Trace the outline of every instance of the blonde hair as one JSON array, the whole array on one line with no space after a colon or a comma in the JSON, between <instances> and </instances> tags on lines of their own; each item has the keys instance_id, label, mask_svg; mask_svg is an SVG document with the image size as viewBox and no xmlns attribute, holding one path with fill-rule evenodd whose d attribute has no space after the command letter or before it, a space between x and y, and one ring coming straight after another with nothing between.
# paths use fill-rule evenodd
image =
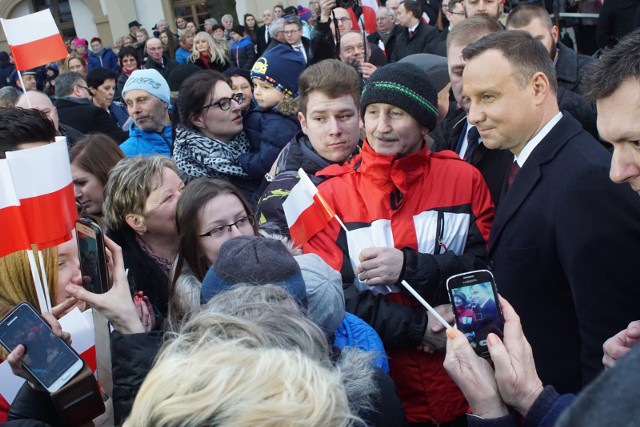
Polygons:
<instances>
[{"instance_id":1,"label":"blonde hair","mask_svg":"<svg viewBox=\"0 0 640 427\"><path fill-rule=\"evenodd\" d=\"M111 171L104 192L103 213L107 226L113 230L122 229L127 226L125 216L129 214L143 214L146 201L158 179L162 180L163 170L167 168L179 174L175 163L168 157L156 155L157 156L140 156L124 158L117 163Z\"/></svg>"},{"instance_id":2,"label":"blonde hair","mask_svg":"<svg viewBox=\"0 0 640 427\"><path fill-rule=\"evenodd\" d=\"M27 301L35 307L39 307L37 296L29 262L26 251L20 251L0 258L0 305L0 313L6 308L12 308L22 301ZM42 251L45 267L47 274L47 281L51 300L55 302L55 293L57 288L58 276L58 252L57 247L53 247ZM40 267L38 258L36 255L36 264Z\"/></svg>"},{"instance_id":3,"label":"blonde hair","mask_svg":"<svg viewBox=\"0 0 640 427\"><path fill-rule=\"evenodd\" d=\"M226 52L216 43L211 35L207 32L201 31L194 36L194 40L192 49L192 53L189 59L191 62L195 62L200 58L200 54L196 48L196 42L200 40L204 40L208 42L209 48L209 52L211 56L211 63L216 62L222 65L228 62Z\"/></svg>"},{"instance_id":4,"label":"blonde hair","mask_svg":"<svg viewBox=\"0 0 640 427\"><path fill-rule=\"evenodd\" d=\"M78 59L81 63L83 66L85 70L85 75L88 70L87 63L85 59L81 56L76 53L70 53L65 59L63 64L63 68L64 72L70 72L69 67L70 61L74 59Z\"/></svg>"},{"instance_id":5,"label":"blonde hair","mask_svg":"<svg viewBox=\"0 0 640 427\"><path fill-rule=\"evenodd\" d=\"M346 393L341 381L340 373L324 367L298 350L255 347L249 338L226 341L222 341L194 351L174 353L164 351L144 382L135 400L131 413L124 426L147 426L168 427L206 425L237 427L246 426L325 426L330 427L350 426L357 418L351 414Z\"/></svg>"}]
</instances>

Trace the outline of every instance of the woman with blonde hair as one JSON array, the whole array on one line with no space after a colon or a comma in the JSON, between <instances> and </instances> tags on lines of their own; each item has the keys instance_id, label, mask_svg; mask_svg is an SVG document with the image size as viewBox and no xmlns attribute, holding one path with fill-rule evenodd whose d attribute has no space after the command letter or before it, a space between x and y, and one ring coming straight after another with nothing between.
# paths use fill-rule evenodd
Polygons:
<instances>
[{"instance_id":1,"label":"woman with blonde hair","mask_svg":"<svg viewBox=\"0 0 640 427\"><path fill-rule=\"evenodd\" d=\"M189 61L197 65L201 68L207 70L214 70L222 72L229 67L229 62L227 54L223 48L214 41L213 37L206 32L203 31L196 34L194 38L192 53L189 59Z\"/></svg>"},{"instance_id":2,"label":"woman with blonde hair","mask_svg":"<svg viewBox=\"0 0 640 427\"><path fill-rule=\"evenodd\" d=\"M64 72L76 72L82 75L82 76L86 80L88 72L87 61L81 56L75 53L71 53L65 58L63 66Z\"/></svg>"}]
</instances>

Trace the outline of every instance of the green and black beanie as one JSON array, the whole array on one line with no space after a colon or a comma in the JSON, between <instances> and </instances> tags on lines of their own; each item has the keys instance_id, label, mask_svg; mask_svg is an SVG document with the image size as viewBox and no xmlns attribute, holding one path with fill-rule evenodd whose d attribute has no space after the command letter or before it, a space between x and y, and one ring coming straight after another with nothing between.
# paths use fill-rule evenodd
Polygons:
<instances>
[{"instance_id":1,"label":"green and black beanie","mask_svg":"<svg viewBox=\"0 0 640 427\"><path fill-rule=\"evenodd\" d=\"M424 72L414 65L409 63L393 63L377 69L367 81L362 92L360 109L363 117L367 106L374 103L383 103L393 105L407 112L422 125L432 131L436 126L438 117L437 100L437 93L434 87L427 79Z\"/></svg>"}]
</instances>

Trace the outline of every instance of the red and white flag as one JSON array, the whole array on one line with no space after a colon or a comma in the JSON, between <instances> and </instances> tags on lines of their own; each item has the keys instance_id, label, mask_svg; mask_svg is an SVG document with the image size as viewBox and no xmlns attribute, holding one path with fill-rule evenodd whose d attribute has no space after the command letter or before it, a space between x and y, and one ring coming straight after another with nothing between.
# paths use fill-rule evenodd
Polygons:
<instances>
[{"instance_id":1,"label":"red and white flag","mask_svg":"<svg viewBox=\"0 0 640 427\"><path fill-rule=\"evenodd\" d=\"M27 232L21 215L19 198L16 195L10 170L8 160L4 159L0 159L0 227L3 231L3 235L0 239L0 258L17 251L31 248Z\"/></svg>"},{"instance_id":2,"label":"red and white flag","mask_svg":"<svg viewBox=\"0 0 640 427\"><path fill-rule=\"evenodd\" d=\"M291 237L297 245L301 245L305 243L314 235L324 228L335 215L333 210L322 197L303 169L299 168L298 173L300 180L292 189L289 195L283 204L283 208L287 221Z\"/></svg>"},{"instance_id":3,"label":"red and white flag","mask_svg":"<svg viewBox=\"0 0 640 427\"><path fill-rule=\"evenodd\" d=\"M16 194L20 202L20 210L29 238L30 243L38 245L39 250L58 245L71 239L77 215L77 211L71 174L68 150L65 138L56 138L56 142L33 148L6 153Z\"/></svg>"},{"instance_id":4,"label":"red and white flag","mask_svg":"<svg viewBox=\"0 0 640 427\"><path fill-rule=\"evenodd\" d=\"M12 19L0 19L2 24L8 44L12 53L16 67L20 71L26 70L65 58L68 53L65 45L49 9Z\"/></svg>"}]
</instances>

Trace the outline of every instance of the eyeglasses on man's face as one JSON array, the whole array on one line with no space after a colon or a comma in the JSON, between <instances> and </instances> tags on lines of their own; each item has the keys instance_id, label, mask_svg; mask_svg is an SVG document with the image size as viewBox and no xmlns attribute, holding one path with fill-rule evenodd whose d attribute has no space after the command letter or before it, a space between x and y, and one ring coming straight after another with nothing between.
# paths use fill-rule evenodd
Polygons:
<instances>
[{"instance_id":1,"label":"eyeglasses on man's face","mask_svg":"<svg viewBox=\"0 0 640 427\"><path fill-rule=\"evenodd\" d=\"M206 105L201 107L200 110L207 109L214 106L218 106L221 110L225 111L230 109L232 101L235 101L238 105L242 104L245 96L241 93L236 93L230 97L226 97L220 98Z\"/></svg>"},{"instance_id":2,"label":"eyeglasses on man's face","mask_svg":"<svg viewBox=\"0 0 640 427\"><path fill-rule=\"evenodd\" d=\"M301 30L288 30L283 33L287 36L295 34L299 32Z\"/></svg>"},{"instance_id":3,"label":"eyeglasses on man's face","mask_svg":"<svg viewBox=\"0 0 640 427\"><path fill-rule=\"evenodd\" d=\"M238 228L238 230L246 230L253 227L256 219L252 216L243 216L233 223L224 225L220 225L215 227L209 231L198 236L203 237L209 237L218 238L223 236L227 233L231 233L234 226Z\"/></svg>"}]
</instances>

